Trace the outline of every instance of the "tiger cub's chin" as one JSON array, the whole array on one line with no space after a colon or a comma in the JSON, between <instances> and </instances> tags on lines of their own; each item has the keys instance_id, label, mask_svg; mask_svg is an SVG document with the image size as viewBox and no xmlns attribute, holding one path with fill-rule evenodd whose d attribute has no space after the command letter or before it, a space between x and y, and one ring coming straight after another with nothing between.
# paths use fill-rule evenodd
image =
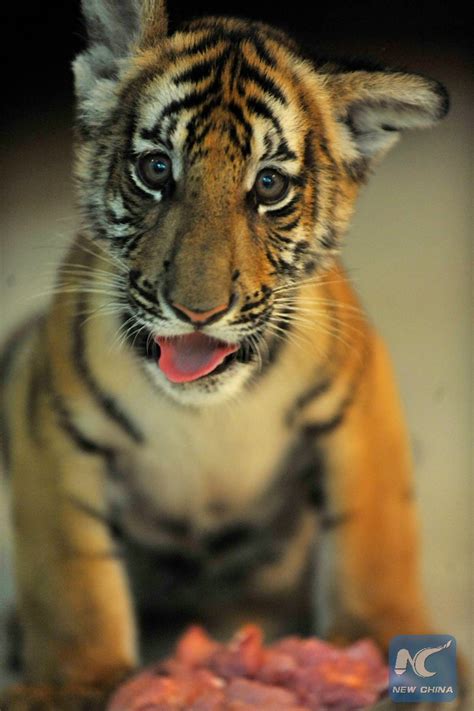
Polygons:
<instances>
[{"instance_id":1,"label":"tiger cub's chin","mask_svg":"<svg viewBox=\"0 0 474 711\"><path fill-rule=\"evenodd\" d=\"M145 365L147 373L159 390L181 405L192 406L198 406L216 404L226 401L238 395L249 381L256 369L254 362L244 363L234 360L222 372L210 374L190 382L175 383L170 381L155 363L147 361Z\"/></svg>"}]
</instances>

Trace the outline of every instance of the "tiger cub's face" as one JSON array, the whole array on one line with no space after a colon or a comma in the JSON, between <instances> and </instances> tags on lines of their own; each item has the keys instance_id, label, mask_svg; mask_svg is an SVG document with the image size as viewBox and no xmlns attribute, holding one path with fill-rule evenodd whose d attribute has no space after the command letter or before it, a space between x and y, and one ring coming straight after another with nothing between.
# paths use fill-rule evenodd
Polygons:
<instances>
[{"instance_id":1,"label":"tiger cub's face","mask_svg":"<svg viewBox=\"0 0 474 711\"><path fill-rule=\"evenodd\" d=\"M160 37L140 49L117 50L99 42L75 62L80 111L77 171L84 226L88 234L109 248L121 273L118 299L123 305L123 319L135 325L132 342L158 386L183 404L208 402L235 394L252 376L290 330L296 290L292 286L311 277L330 262L349 218L357 189L373 157L384 151L396 138L407 95L414 93L404 123L428 122L442 112L443 99L436 84L417 77L379 72L347 71L334 65L315 66L301 57L293 43L284 34L260 24L214 18L195 22L170 37Z\"/></svg>"}]
</instances>

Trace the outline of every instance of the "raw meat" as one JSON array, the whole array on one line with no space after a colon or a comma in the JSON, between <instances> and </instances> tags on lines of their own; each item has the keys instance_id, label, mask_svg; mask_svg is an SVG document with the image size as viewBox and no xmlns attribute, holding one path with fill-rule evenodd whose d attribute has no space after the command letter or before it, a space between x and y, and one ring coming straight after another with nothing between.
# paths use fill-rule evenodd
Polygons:
<instances>
[{"instance_id":1,"label":"raw meat","mask_svg":"<svg viewBox=\"0 0 474 711\"><path fill-rule=\"evenodd\" d=\"M371 640L362 640L343 650L316 638L289 637L264 647L262 633L258 626L248 625L239 631L228 644L221 644L209 637L202 627L191 626L177 644L174 656L143 671L119 688L109 704L107 711L257 711L354 711L366 708L376 702L388 687L388 670L379 651Z\"/></svg>"}]
</instances>

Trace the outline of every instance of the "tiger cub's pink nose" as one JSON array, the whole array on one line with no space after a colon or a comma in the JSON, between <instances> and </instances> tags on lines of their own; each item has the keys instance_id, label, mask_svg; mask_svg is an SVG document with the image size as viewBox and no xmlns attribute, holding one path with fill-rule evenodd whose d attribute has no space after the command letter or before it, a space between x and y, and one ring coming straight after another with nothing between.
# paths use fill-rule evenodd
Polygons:
<instances>
[{"instance_id":1,"label":"tiger cub's pink nose","mask_svg":"<svg viewBox=\"0 0 474 711\"><path fill-rule=\"evenodd\" d=\"M212 319L214 321L224 315L230 307L232 300L227 304L219 305L208 310L204 311L191 309L181 304L174 302L170 303L179 317L197 324L202 324Z\"/></svg>"}]
</instances>

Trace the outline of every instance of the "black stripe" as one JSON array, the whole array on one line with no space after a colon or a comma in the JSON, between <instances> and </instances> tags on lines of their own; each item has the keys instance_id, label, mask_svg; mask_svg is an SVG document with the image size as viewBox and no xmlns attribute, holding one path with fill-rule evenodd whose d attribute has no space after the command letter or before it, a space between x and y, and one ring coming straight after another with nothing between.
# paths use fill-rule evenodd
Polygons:
<instances>
[{"instance_id":1,"label":"black stripe","mask_svg":"<svg viewBox=\"0 0 474 711\"><path fill-rule=\"evenodd\" d=\"M282 207L278 209L272 210L267 210L266 213L269 216L273 218L281 218L288 217L294 213L301 199L300 195L295 195L287 204Z\"/></svg>"},{"instance_id":2,"label":"black stripe","mask_svg":"<svg viewBox=\"0 0 474 711\"><path fill-rule=\"evenodd\" d=\"M140 243L141 239L146 234L147 230L146 227L143 231L139 231L132 235L125 245L121 245L121 254L123 258L128 258L134 251ZM160 203L160 209L159 213L155 218L153 228L158 234L164 221L167 217L172 205L171 200L165 200Z\"/></svg>"},{"instance_id":3,"label":"black stripe","mask_svg":"<svg viewBox=\"0 0 474 711\"><path fill-rule=\"evenodd\" d=\"M250 141L242 142L237 132L237 130L234 124L229 122L226 126L228 136L230 140L234 147L242 153L244 157L248 157L250 154Z\"/></svg>"},{"instance_id":4,"label":"black stripe","mask_svg":"<svg viewBox=\"0 0 474 711\"><path fill-rule=\"evenodd\" d=\"M287 424L291 426L294 422L298 412L308 405L311 401L328 392L332 385L332 380L328 378L321 380L313 385L307 390L300 395L299 395L291 409L287 414L285 419L286 419Z\"/></svg>"},{"instance_id":5,"label":"black stripe","mask_svg":"<svg viewBox=\"0 0 474 711\"><path fill-rule=\"evenodd\" d=\"M144 299L150 302L154 305L159 306L157 300L156 291L152 291L153 285L148 282L148 290L147 288L141 271L136 269L132 269L129 273L130 287L136 290L142 297ZM139 280L141 280L143 285L141 285Z\"/></svg>"},{"instance_id":6,"label":"black stripe","mask_svg":"<svg viewBox=\"0 0 474 711\"><path fill-rule=\"evenodd\" d=\"M86 502L83 501L76 496L71 494L64 497L67 502L75 508L83 512L87 515L96 520L102 523L107 527L113 524L108 515L96 509Z\"/></svg>"},{"instance_id":7,"label":"black stripe","mask_svg":"<svg viewBox=\"0 0 474 711\"><path fill-rule=\"evenodd\" d=\"M305 188L308 182L308 178L310 177L305 169L299 173L291 176L291 178L292 184L300 188ZM292 154L295 155L297 154Z\"/></svg>"},{"instance_id":8,"label":"black stripe","mask_svg":"<svg viewBox=\"0 0 474 711\"><path fill-rule=\"evenodd\" d=\"M0 356L0 387L2 391L2 401L10 372L15 361L18 351L28 336L30 336L35 325L40 326L44 320L43 316L35 315L24 322L8 339ZM11 454L10 449L11 435L9 423L7 417L6 406L5 402L3 407L0 411L0 451L6 472L9 470Z\"/></svg>"},{"instance_id":9,"label":"black stripe","mask_svg":"<svg viewBox=\"0 0 474 711\"><path fill-rule=\"evenodd\" d=\"M297 265L289 262L282 258L278 258L278 272L293 277L296 273L298 269Z\"/></svg>"},{"instance_id":10,"label":"black stripe","mask_svg":"<svg viewBox=\"0 0 474 711\"><path fill-rule=\"evenodd\" d=\"M338 528L343 525L347 524L353 518L353 514L350 512L344 512L336 514L332 514L328 512L322 512L320 516L319 521L320 527L323 532L327 532L333 529Z\"/></svg>"},{"instance_id":11,"label":"black stripe","mask_svg":"<svg viewBox=\"0 0 474 711\"><path fill-rule=\"evenodd\" d=\"M315 160L313 140L313 133L310 129L306 134L304 140L304 167L306 172L311 173L315 165Z\"/></svg>"},{"instance_id":12,"label":"black stripe","mask_svg":"<svg viewBox=\"0 0 474 711\"><path fill-rule=\"evenodd\" d=\"M238 83L240 66L242 59L242 55L238 48L235 48L231 55L230 61L227 65L227 74L229 85L228 85L230 93L234 93L236 89L240 95L242 95Z\"/></svg>"},{"instance_id":13,"label":"black stripe","mask_svg":"<svg viewBox=\"0 0 474 711\"><path fill-rule=\"evenodd\" d=\"M255 301L251 301L242 306L240 310L240 314L258 307L267 302L270 296L270 294L264 294L261 298Z\"/></svg>"},{"instance_id":14,"label":"black stripe","mask_svg":"<svg viewBox=\"0 0 474 711\"><path fill-rule=\"evenodd\" d=\"M293 243L293 254L295 258L297 258L304 254L311 248L311 244L305 239Z\"/></svg>"},{"instance_id":15,"label":"black stripe","mask_svg":"<svg viewBox=\"0 0 474 711\"><path fill-rule=\"evenodd\" d=\"M202 54L216 47L219 42L223 39L221 35L212 35L210 34L205 37L191 46L178 51L173 54L177 58L181 58L189 56ZM206 30L211 28L202 28Z\"/></svg>"},{"instance_id":16,"label":"black stripe","mask_svg":"<svg viewBox=\"0 0 474 711\"><path fill-rule=\"evenodd\" d=\"M0 356L0 383L6 383L10 371L15 359L18 350L23 342L31 333L34 326L44 321L44 316L40 315L35 315L28 319L18 327L8 339Z\"/></svg>"},{"instance_id":17,"label":"black stripe","mask_svg":"<svg viewBox=\"0 0 474 711\"><path fill-rule=\"evenodd\" d=\"M172 136L178 126L179 120L178 115L169 120L168 124L166 128L166 135L162 136L162 140L165 146L167 146L169 150L173 150Z\"/></svg>"},{"instance_id":18,"label":"black stripe","mask_svg":"<svg viewBox=\"0 0 474 711\"><path fill-rule=\"evenodd\" d=\"M161 311L158 305L147 297L142 295L140 292L133 293L131 289L129 296L129 303L138 305L140 307L145 311L151 313L149 314L160 316Z\"/></svg>"},{"instance_id":19,"label":"black stripe","mask_svg":"<svg viewBox=\"0 0 474 711\"><path fill-rule=\"evenodd\" d=\"M306 424L304 426L303 431L306 436L314 438L330 433L339 427L339 426L344 420L346 409L349 403L345 400L340 410L334 417L328 420Z\"/></svg>"},{"instance_id":20,"label":"black stripe","mask_svg":"<svg viewBox=\"0 0 474 711\"><path fill-rule=\"evenodd\" d=\"M132 199L133 195L139 198L141 202L144 200L150 201L155 200L154 194L151 194L142 188L138 183L134 181L131 175L127 175L127 181L125 187L124 185L124 198L127 202ZM126 189L129 194L125 194L125 189Z\"/></svg>"},{"instance_id":21,"label":"black stripe","mask_svg":"<svg viewBox=\"0 0 474 711\"><path fill-rule=\"evenodd\" d=\"M253 385L255 381L263 376L269 371L272 366L276 364L283 348L287 341L283 332L290 333L293 324L287 318L283 318L276 323L279 330L277 335L273 334L266 340L267 347L263 354L262 365L259 371L250 379L249 384Z\"/></svg>"},{"instance_id":22,"label":"black stripe","mask_svg":"<svg viewBox=\"0 0 474 711\"><path fill-rule=\"evenodd\" d=\"M356 182L364 182L366 181L370 163L368 159L360 158L362 159L355 160L351 163L347 162L344 162L344 167L347 173L352 180Z\"/></svg>"},{"instance_id":23,"label":"black stripe","mask_svg":"<svg viewBox=\"0 0 474 711\"><path fill-rule=\"evenodd\" d=\"M83 501L74 495L68 495L65 499L69 504L91 518L103 524L110 532L114 539L119 539L123 537L123 530L113 518L107 513L102 512L96 509L88 503ZM122 554L120 550L118 550L113 552L116 557L120 557Z\"/></svg>"},{"instance_id":24,"label":"black stripe","mask_svg":"<svg viewBox=\"0 0 474 711\"><path fill-rule=\"evenodd\" d=\"M26 411L25 413L28 432L33 441L39 442L38 423L37 419L38 415L39 398L44 382L44 377L38 368L38 364L34 358L32 360L29 380L26 401Z\"/></svg>"},{"instance_id":25,"label":"black stripe","mask_svg":"<svg viewBox=\"0 0 474 711\"><path fill-rule=\"evenodd\" d=\"M270 52L265 44L264 40L256 35L257 34L252 34L249 39L257 55L262 62L272 68L275 68L277 63L275 58Z\"/></svg>"},{"instance_id":26,"label":"black stripe","mask_svg":"<svg viewBox=\"0 0 474 711\"><path fill-rule=\"evenodd\" d=\"M106 217L108 222L115 225L128 225L133 224L132 217L130 216L117 218L111 209L106 209ZM110 178L109 181L110 183Z\"/></svg>"},{"instance_id":27,"label":"black stripe","mask_svg":"<svg viewBox=\"0 0 474 711\"><path fill-rule=\"evenodd\" d=\"M246 99L246 104L249 110L255 115L263 118L271 122L277 132L281 136L282 134L282 130L279 122L271 110L264 101L261 100L254 96L251 96Z\"/></svg>"},{"instance_id":28,"label":"black stripe","mask_svg":"<svg viewBox=\"0 0 474 711\"><path fill-rule=\"evenodd\" d=\"M301 215L293 220L291 222L284 225L278 226L278 230L280 231L287 232L291 231L299 225L301 219Z\"/></svg>"},{"instance_id":29,"label":"black stripe","mask_svg":"<svg viewBox=\"0 0 474 711\"><path fill-rule=\"evenodd\" d=\"M202 121L210 117L213 110L221 106L222 104L221 98L218 96L208 97L205 104L200 108L198 113L194 117L198 125Z\"/></svg>"},{"instance_id":30,"label":"black stripe","mask_svg":"<svg viewBox=\"0 0 474 711\"><path fill-rule=\"evenodd\" d=\"M304 173L312 189L310 192L310 198L306 208L310 212L312 219L316 220L316 228L318 225L318 219L320 203L319 174L319 170L315 155L314 136L311 130L306 133L304 141Z\"/></svg>"},{"instance_id":31,"label":"black stripe","mask_svg":"<svg viewBox=\"0 0 474 711\"><path fill-rule=\"evenodd\" d=\"M276 68L276 61L274 57L267 48L264 38L256 31L252 28L248 26L243 30L232 30L227 27L219 26L215 21L192 22L188 27L181 30L192 34L200 30L208 30L210 34L201 40L194 46L179 53L177 56L185 56L189 54L204 52L214 46L220 41L224 41L233 47L237 47L243 43L249 43L261 62L272 68ZM280 45L284 35L275 35L274 40Z\"/></svg>"},{"instance_id":32,"label":"black stripe","mask_svg":"<svg viewBox=\"0 0 474 711\"><path fill-rule=\"evenodd\" d=\"M270 235L270 240L279 245L281 244L286 245L291 245L295 244L293 240L291 238L282 236L283 235L278 234L278 232L271 232Z\"/></svg>"},{"instance_id":33,"label":"black stripe","mask_svg":"<svg viewBox=\"0 0 474 711\"><path fill-rule=\"evenodd\" d=\"M80 431L72 421L72 417L63 400L59 394L54 391L50 377L48 377L48 388L50 392L50 398L52 407L57 419L58 424L80 450L87 454L94 455L98 455L111 462L115 457L115 453L113 449L106 445L94 441Z\"/></svg>"},{"instance_id":34,"label":"black stripe","mask_svg":"<svg viewBox=\"0 0 474 711\"><path fill-rule=\"evenodd\" d=\"M225 553L230 549L237 547L244 546L252 542L261 535L260 531L254 527L244 523L235 523L226 525L214 532L211 532L205 536L204 545L211 556Z\"/></svg>"},{"instance_id":35,"label":"black stripe","mask_svg":"<svg viewBox=\"0 0 474 711\"><path fill-rule=\"evenodd\" d=\"M220 87L220 82L218 77L216 75L210 85L199 91L195 91L190 93L181 99L172 100L168 105L163 108L155 125L159 126L164 119L170 115L191 109L196 108L207 101L209 97L219 91Z\"/></svg>"},{"instance_id":36,"label":"black stripe","mask_svg":"<svg viewBox=\"0 0 474 711\"><path fill-rule=\"evenodd\" d=\"M253 131L251 124L246 119L241 107L233 101L230 101L227 106L227 108L233 116L242 127L246 135L246 136L250 137L252 135Z\"/></svg>"},{"instance_id":37,"label":"black stripe","mask_svg":"<svg viewBox=\"0 0 474 711\"><path fill-rule=\"evenodd\" d=\"M207 154L207 149L203 149L203 139L209 132L212 127L212 121L205 121L209 119L213 110L221 105L221 101L219 97L215 97L209 99L200 109L198 113L194 114L189 120L186 126L187 135L186 140L186 144L189 149L197 149L197 154L202 156ZM193 150L193 161L196 157L196 150Z\"/></svg>"},{"instance_id":38,"label":"black stripe","mask_svg":"<svg viewBox=\"0 0 474 711\"><path fill-rule=\"evenodd\" d=\"M87 294L81 294L77 302L77 309L73 324L73 338L72 361L77 372L96 402L109 419L113 420L131 439L138 443L142 443L145 439L138 427L119 405L113 396L103 391L89 367L86 350L84 322L84 314L87 310Z\"/></svg>"},{"instance_id":39,"label":"black stripe","mask_svg":"<svg viewBox=\"0 0 474 711\"><path fill-rule=\"evenodd\" d=\"M223 58L223 54L211 59L206 59L195 64L190 68L183 71L173 79L174 84L177 85L189 82L196 83L210 77L214 70L215 71L217 62Z\"/></svg>"},{"instance_id":40,"label":"black stripe","mask_svg":"<svg viewBox=\"0 0 474 711\"><path fill-rule=\"evenodd\" d=\"M296 160L297 156L295 152L290 149L288 144L286 140L282 137L278 146L276 153L271 156L272 158L284 160ZM297 175L292 179L295 184L299 183Z\"/></svg>"},{"instance_id":41,"label":"black stripe","mask_svg":"<svg viewBox=\"0 0 474 711\"><path fill-rule=\"evenodd\" d=\"M256 67L250 64L243 58L240 64L239 77L245 81L249 81L256 85L265 93L269 95L278 102L284 105L288 104L286 97L273 80L267 75L263 73Z\"/></svg>"},{"instance_id":42,"label":"black stripe","mask_svg":"<svg viewBox=\"0 0 474 711\"><path fill-rule=\"evenodd\" d=\"M273 143L270 131L267 131L264 136L264 142L265 152L262 157L262 160L266 160L271 156L273 149Z\"/></svg>"},{"instance_id":43,"label":"black stripe","mask_svg":"<svg viewBox=\"0 0 474 711\"><path fill-rule=\"evenodd\" d=\"M338 237L337 233L334 228L329 226L322 235L319 239L320 245L326 249L332 249L336 248L338 241Z\"/></svg>"},{"instance_id":44,"label":"black stripe","mask_svg":"<svg viewBox=\"0 0 474 711\"><path fill-rule=\"evenodd\" d=\"M276 272L278 269L279 263L276 257L272 254L271 250L267 247L265 251L265 254L268 260L275 270Z\"/></svg>"},{"instance_id":45,"label":"black stripe","mask_svg":"<svg viewBox=\"0 0 474 711\"><path fill-rule=\"evenodd\" d=\"M372 352L370 346L367 346L364 355L367 357L362 357L360 365L354 374L353 379L348 387L346 395L341 401L338 409L335 415L331 418L327 420L318 422L307 423L302 426L303 434L312 439L331 433L339 427L343 422L348 409L352 404L361 378L370 361L371 354ZM320 384L316 385L312 392L310 391L302 396L297 402L287 418L287 422L290 426L294 421L297 412L315 397L329 390L331 384L331 380L323 380Z\"/></svg>"},{"instance_id":46,"label":"black stripe","mask_svg":"<svg viewBox=\"0 0 474 711\"><path fill-rule=\"evenodd\" d=\"M207 127L204 132L203 123L209 117L213 109L218 107L221 103L218 97L213 97L208 100L204 106L200 109L199 113L193 115L189 120L186 127L188 134L186 141L188 145L193 145L200 136L207 133Z\"/></svg>"},{"instance_id":47,"label":"black stripe","mask_svg":"<svg viewBox=\"0 0 474 711\"><path fill-rule=\"evenodd\" d=\"M306 430L302 429L298 434L295 444L281 464L282 471L291 473L289 495L296 488L304 493L306 501L316 510L319 524L323 532L327 532L344 524L352 518L353 512L331 513L325 484L328 473L326 469L323 453L313 438L307 434Z\"/></svg>"},{"instance_id":48,"label":"black stripe","mask_svg":"<svg viewBox=\"0 0 474 711\"><path fill-rule=\"evenodd\" d=\"M122 242L119 246L120 246L120 255L125 259L129 258L135 250L139 245L144 234L143 232L136 232L135 234L131 235L125 243Z\"/></svg>"}]
</instances>

